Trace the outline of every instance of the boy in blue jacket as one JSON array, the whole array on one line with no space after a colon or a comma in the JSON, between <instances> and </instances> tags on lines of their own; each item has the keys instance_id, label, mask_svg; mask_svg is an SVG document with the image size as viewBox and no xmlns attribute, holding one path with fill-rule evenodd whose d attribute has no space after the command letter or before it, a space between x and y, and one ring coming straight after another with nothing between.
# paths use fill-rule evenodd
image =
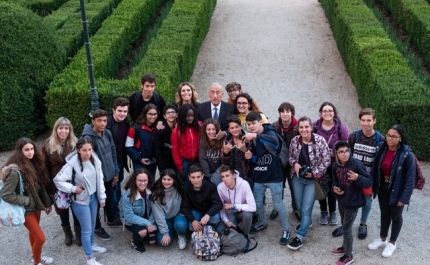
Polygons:
<instances>
[{"instance_id":1,"label":"boy in blue jacket","mask_svg":"<svg viewBox=\"0 0 430 265\"><path fill-rule=\"evenodd\" d=\"M352 157L351 156L348 142L344 141L338 141L333 147L336 158L336 163L333 164L332 171L333 186L332 189L338 201L340 216L341 214L343 233L343 245L340 247L332 250L333 255L342 256L336 264L337 265L345 265L350 264L354 261L352 247L353 243L352 226L357 215L358 209L366 204L366 198L361 188L367 188L373 186L373 180L367 171L365 166L358 160Z\"/></svg>"}]
</instances>

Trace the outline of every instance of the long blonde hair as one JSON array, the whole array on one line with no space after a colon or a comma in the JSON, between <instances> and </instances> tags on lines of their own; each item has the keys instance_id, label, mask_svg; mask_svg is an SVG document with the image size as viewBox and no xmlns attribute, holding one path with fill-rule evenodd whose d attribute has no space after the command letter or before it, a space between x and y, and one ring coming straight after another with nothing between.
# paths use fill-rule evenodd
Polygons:
<instances>
[{"instance_id":1,"label":"long blonde hair","mask_svg":"<svg viewBox=\"0 0 430 265\"><path fill-rule=\"evenodd\" d=\"M55 123L53 127L52 132L50 136L46 141L47 145L46 146L46 152L51 155L55 153L61 155L63 151L60 140L57 134L57 129L61 126L65 126L69 127L69 134L66 140L66 141L65 145L70 147L72 151L73 150L75 149L77 141L78 141L77 137L74 134L73 127L71 123L68 119L64 117L60 117Z\"/></svg>"},{"instance_id":2,"label":"long blonde hair","mask_svg":"<svg viewBox=\"0 0 430 265\"><path fill-rule=\"evenodd\" d=\"M198 98L198 94L195 87L192 83L188 82L181 82L183 83L179 84L177 91L175 95L175 103L179 105L180 106L182 106L182 99L180 95L182 87L186 85L190 87L192 92L192 104L195 106L197 106L200 102Z\"/></svg>"}]
</instances>

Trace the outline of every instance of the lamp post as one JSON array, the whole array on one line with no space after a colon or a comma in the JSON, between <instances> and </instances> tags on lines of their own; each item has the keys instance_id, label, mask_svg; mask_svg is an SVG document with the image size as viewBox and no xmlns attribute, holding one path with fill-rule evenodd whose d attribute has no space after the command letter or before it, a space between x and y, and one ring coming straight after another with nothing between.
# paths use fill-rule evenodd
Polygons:
<instances>
[{"instance_id":1,"label":"lamp post","mask_svg":"<svg viewBox=\"0 0 430 265\"><path fill-rule=\"evenodd\" d=\"M88 71L90 83L90 90L91 108L91 112L90 110L89 116L92 117L94 111L100 108L99 99L98 93L95 84L93 65L91 56L90 45L88 30L88 23L86 15L85 8L84 0L80 0L80 6L82 17L83 30L84 38L84 43L86 50L87 59Z\"/></svg>"}]
</instances>

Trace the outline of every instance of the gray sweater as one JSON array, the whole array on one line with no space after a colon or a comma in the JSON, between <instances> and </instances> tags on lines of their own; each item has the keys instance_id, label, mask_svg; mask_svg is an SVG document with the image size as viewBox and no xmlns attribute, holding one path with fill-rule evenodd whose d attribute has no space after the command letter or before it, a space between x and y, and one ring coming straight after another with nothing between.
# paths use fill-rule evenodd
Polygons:
<instances>
[{"instance_id":1,"label":"gray sweater","mask_svg":"<svg viewBox=\"0 0 430 265\"><path fill-rule=\"evenodd\" d=\"M167 225L166 220L175 217L179 213L182 200L181 196L175 188L171 186L171 188L165 190L165 194L164 199L165 205L161 205L159 200L152 202L152 210L156 223L161 234L164 235L168 234L169 230Z\"/></svg>"},{"instance_id":2,"label":"gray sweater","mask_svg":"<svg viewBox=\"0 0 430 265\"><path fill-rule=\"evenodd\" d=\"M211 174L215 172L222 164L221 161L221 154L222 150L216 150L213 148L209 148L207 151L205 146L204 141L200 139L199 146L199 162L205 177L211 179Z\"/></svg>"}]
</instances>

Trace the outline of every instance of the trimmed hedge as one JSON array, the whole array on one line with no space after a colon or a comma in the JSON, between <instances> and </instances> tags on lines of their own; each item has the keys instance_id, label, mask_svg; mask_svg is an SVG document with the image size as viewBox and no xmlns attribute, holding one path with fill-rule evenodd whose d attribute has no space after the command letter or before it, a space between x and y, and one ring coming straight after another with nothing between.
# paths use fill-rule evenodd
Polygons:
<instances>
[{"instance_id":1,"label":"trimmed hedge","mask_svg":"<svg viewBox=\"0 0 430 265\"><path fill-rule=\"evenodd\" d=\"M396 21L408 35L410 40L416 47L421 56L423 62L426 67L430 67L430 3L424 0L377 0L382 3L387 10L392 13Z\"/></svg>"},{"instance_id":2,"label":"trimmed hedge","mask_svg":"<svg viewBox=\"0 0 430 265\"><path fill-rule=\"evenodd\" d=\"M62 68L65 62L64 51L55 35L55 30L45 25L40 17L29 9L15 4L0 2L0 58L0 126L2 134L0 141L0 150L7 150L13 147L17 139L24 136L31 137L40 132L45 126L45 103L43 99L49 83Z\"/></svg>"},{"instance_id":3,"label":"trimmed hedge","mask_svg":"<svg viewBox=\"0 0 430 265\"><path fill-rule=\"evenodd\" d=\"M157 89L167 101L172 101L175 89L179 82L190 79L201 44L209 28L211 16L216 4L216 0L203 0L199 1L189 0L175 0L170 12L165 20L164 20L157 36L149 45L145 55L142 60L132 71L128 79L124 80L112 80L113 73L117 68L117 63L112 54L118 51L107 46L103 50L109 50L104 54L94 55L95 62L96 78L101 107L109 110L114 99L119 96L128 97L134 92L140 89L139 85L141 76L146 73L155 73L157 77ZM81 57L79 66L76 57L65 71L56 77L47 94L48 108L47 121L51 126L59 116L65 116L71 118L78 135L87 121L90 108L88 74L85 62ZM117 28L127 23L122 19L107 25ZM102 27L92 39L91 43L93 48L96 39L105 26L105 21ZM128 0L123 1L108 20L113 16L123 3ZM100 65L104 61L106 65Z\"/></svg>"},{"instance_id":4,"label":"trimmed hedge","mask_svg":"<svg viewBox=\"0 0 430 265\"><path fill-rule=\"evenodd\" d=\"M25 7L30 8L34 12L41 16L44 16L59 8L61 5L71 0L1 0L1 2L14 2L15 4L19 4Z\"/></svg>"},{"instance_id":5,"label":"trimmed hedge","mask_svg":"<svg viewBox=\"0 0 430 265\"><path fill-rule=\"evenodd\" d=\"M339 50L347 70L357 90L360 105L364 107L371 107L375 109L378 121L377 125L379 130L384 133L391 124L400 124L405 127L409 141L416 155L422 159L430 159L430 144L422 130L430 125L430 118L427 114L430 110L430 92L428 87L424 86L408 66L407 62L397 50L372 12L362 0L320 0L330 24Z\"/></svg>"}]
</instances>

